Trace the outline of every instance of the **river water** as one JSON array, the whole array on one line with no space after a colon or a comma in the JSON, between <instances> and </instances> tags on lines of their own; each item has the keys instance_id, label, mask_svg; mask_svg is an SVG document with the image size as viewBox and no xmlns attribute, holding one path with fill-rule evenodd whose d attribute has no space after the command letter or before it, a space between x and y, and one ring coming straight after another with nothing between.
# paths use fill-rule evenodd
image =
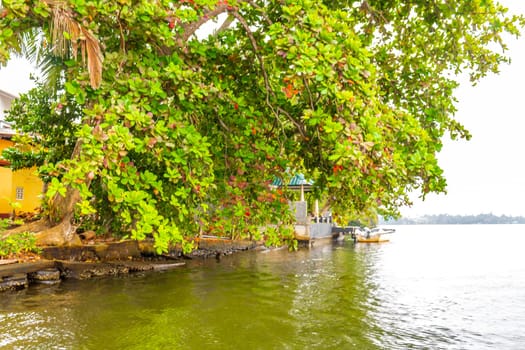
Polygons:
<instances>
[{"instance_id":1,"label":"river water","mask_svg":"<svg viewBox=\"0 0 525 350\"><path fill-rule=\"evenodd\" d=\"M525 225L459 225L429 226L397 226L390 242L379 244L328 243L291 253L285 251L247 252L217 260L193 261L188 266L172 271L86 281L67 281L57 286L33 287L23 291L0 294L0 348L13 349L474 349L525 349Z\"/></svg>"}]
</instances>

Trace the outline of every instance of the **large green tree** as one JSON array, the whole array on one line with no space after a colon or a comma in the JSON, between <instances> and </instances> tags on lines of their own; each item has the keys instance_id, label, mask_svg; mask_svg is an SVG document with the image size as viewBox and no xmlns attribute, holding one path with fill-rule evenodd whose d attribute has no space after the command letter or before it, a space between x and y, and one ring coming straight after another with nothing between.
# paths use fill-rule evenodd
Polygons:
<instances>
[{"instance_id":1,"label":"large green tree","mask_svg":"<svg viewBox=\"0 0 525 350\"><path fill-rule=\"evenodd\" d=\"M50 182L48 194L50 209L45 226L57 226L66 240L70 240L80 217L96 217L102 202L109 203L113 214L113 228L138 240L153 235L159 250L165 250L170 243L181 243L189 249L192 236L202 231L220 231L238 235L254 234L264 224L286 222L285 192L269 190L272 178L301 172L314 181L314 196L326 199L334 212L344 220L361 213L396 215L398 206L410 204L409 192L444 192L446 183L436 158L445 136L469 138L469 134L454 118L455 75L466 71L474 82L506 61L502 34L516 34L524 19L506 15L506 9L491 0L334 1L242 0L186 0L176 1L4 0L0 12L0 61L5 62L11 53L20 50L23 34L38 28L43 34L42 46L62 59L65 91L84 110L72 158L46 164L45 172L58 175ZM95 195L90 185L95 179L101 183ZM266 238L280 239L278 230Z\"/></svg>"}]
</instances>

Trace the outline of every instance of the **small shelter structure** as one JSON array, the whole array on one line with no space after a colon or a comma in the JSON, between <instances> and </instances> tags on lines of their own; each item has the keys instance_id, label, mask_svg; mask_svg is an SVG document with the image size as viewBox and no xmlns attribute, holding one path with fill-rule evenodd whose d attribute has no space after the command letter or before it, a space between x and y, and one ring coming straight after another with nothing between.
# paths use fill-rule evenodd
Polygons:
<instances>
[{"instance_id":1,"label":"small shelter structure","mask_svg":"<svg viewBox=\"0 0 525 350\"><path fill-rule=\"evenodd\" d=\"M286 183L280 178L275 178L271 185L277 188L285 187L291 190L300 191L300 200L298 201L290 202L290 210L295 214L295 234L297 239L307 241L311 243L313 240L321 238L332 238L332 225L331 220L319 220L319 207L317 198L315 201L315 213L313 218L308 215L308 209L304 194L312 190L314 183L312 180L307 180L303 174L299 173L295 175Z\"/></svg>"}]
</instances>

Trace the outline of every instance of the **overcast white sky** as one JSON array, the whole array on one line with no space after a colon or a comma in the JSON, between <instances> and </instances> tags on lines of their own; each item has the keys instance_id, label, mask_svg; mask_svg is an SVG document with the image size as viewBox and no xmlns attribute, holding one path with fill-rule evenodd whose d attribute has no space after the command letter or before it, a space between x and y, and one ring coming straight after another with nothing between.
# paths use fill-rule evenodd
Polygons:
<instances>
[{"instance_id":1,"label":"overcast white sky","mask_svg":"<svg viewBox=\"0 0 525 350\"><path fill-rule=\"evenodd\" d=\"M479 83L473 87L467 82L458 89L456 95L459 102L456 118L466 126L473 136L470 141L447 141L439 156L440 164L444 170L448 185L448 195L429 195L424 202L416 201L413 207L402 210L404 216L447 213L454 214L471 214L488 213L525 216L525 88L525 35L518 39L510 38L508 42L509 49L508 54L513 62L509 65L501 66L500 74L487 76ZM525 0L499 0L514 13L525 13Z\"/></svg>"},{"instance_id":2,"label":"overcast white sky","mask_svg":"<svg viewBox=\"0 0 525 350\"><path fill-rule=\"evenodd\" d=\"M448 195L429 195L424 203L416 199L414 207L402 209L403 215L411 217L427 214L471 214L488 213L525 216L525 88L525 36L517 40L509 38L509 54L512 58L511 65L502 66L500 74L487 76L474 88L467 82L459 88L456 95L459 101L456 118L470 130L473 135L472 141L447 141L439 156L440 162L448 182ZM16 59L6 68L0 69L0 89L13 93L20 93L32 87L29 78L32 67L25 62ZM525 0L499 0L514 13L525 13Z\"/></svg>"}]
</instances>

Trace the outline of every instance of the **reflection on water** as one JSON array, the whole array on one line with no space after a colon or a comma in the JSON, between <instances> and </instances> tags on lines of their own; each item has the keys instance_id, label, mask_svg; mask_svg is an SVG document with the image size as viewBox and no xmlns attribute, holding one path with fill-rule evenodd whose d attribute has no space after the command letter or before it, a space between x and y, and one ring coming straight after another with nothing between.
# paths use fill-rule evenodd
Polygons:
<instances>
[{"instance_id":1,"label":"reflection on water","mask_svg":"<svg viewBox=\"0 0 525 350\"><path fill-rule=\"evenodd\" d=\"M480 226L413 226L399 228L389 244L327 244L290 254L286 251L248 252L215 261L195 261L176 271L136 275L119 278L64 283L0 295L0 345L7 348L120 349L241 349L303 349L308 348L341 349L518 349L525 341L522 330L525 325L525 267L521 260L521 244L505 244L493 239L494 226L486 230ZM525 243L524 226L498 226L516 242Z\"/></svg>"}]
</instances>

